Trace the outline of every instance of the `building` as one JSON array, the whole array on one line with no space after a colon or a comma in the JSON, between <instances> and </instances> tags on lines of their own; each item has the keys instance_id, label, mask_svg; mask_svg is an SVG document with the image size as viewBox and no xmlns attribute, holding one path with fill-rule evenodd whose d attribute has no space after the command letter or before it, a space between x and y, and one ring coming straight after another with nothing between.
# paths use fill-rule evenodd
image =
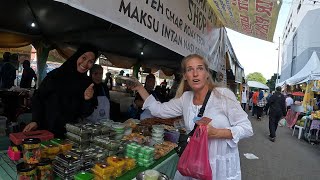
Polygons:
<instances>
[{"instance_id":1,"label":"building","mask_svg":"<svg viewBox=\"0 0 320 180\"><path fill-rule=\"evenodd\" d=\"M318 57L320 57L320 36L318 32L320 28L320 1L297 0L293 0L290 12L284 28L283 34L281 38L281 56L282 60L281 67L281 74L279 82L283 82L294 75L298 73L307 63L311 56L314 51L317 52Z\"/></svg>"}]
</instances>

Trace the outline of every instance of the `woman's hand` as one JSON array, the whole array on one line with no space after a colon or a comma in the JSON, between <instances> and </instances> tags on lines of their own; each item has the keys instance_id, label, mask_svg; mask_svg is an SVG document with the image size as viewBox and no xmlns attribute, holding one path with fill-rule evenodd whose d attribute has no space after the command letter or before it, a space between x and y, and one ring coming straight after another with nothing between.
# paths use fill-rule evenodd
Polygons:
<instances>
[{"instance_id":1,"label":"woman's hand","mask_svg":"<svg viewBox=\"0 0 320 180\"><path fill-rule=\"evenodd\" d=\"M217 138L217 136L219 133L219 129L216 128L211 125L207 125L207 127L208 137L213 138Z\"/></svg>"},{"instance_id":2,"label":"woman's hand","mask_svg":"<svg viewBox=\"0 0 320 180\"><path fill-rule=\"evenodd\" d=\"M36 122L32 122L28 124L23 130L23 132L28 132L34 130L38 128L38 126Z\"/></svg>"},{"instance_id":3,"label":"woman's hand","mask_svg":"<svg viewBox=\"0 0 320 180\"><path fill-rule=\"evenodd\" d=\"M200 126L201 125L207 126L207 128L208 138L217 139L233 139L231 131L228 129L222 129L213 127L210 123L213 120L207 117L202 117L201 119L196 122L196 124Z\"/></svg>"},{"instance_id":4,"label":"woman's hand","mask_svg":"<svg viewBox=\"0 0 320 180\"><path fill-rule=\"evenodd\" d=\"M135 91L139 91L139 89L144 88L142 84L134 77L130 77L130 80L126 80L126 84L127 88Z\"/></svg>"},{"instance_id":5,"label":"woman's hand","mask_svg":"<svg viewBox=\"0 0 320 180\"><path fill-rule=\"evenodd\" d=\"M196 123L198 126L203 125L207 125L213 120L207 117L202 117L201 119L196 122Z\"/></svg>"},{"instance_id":6,"label":"woman's hand","mask_svg":"<svg viewBox=\"0 0 320 180\"><path fill-rule=\"evenodd\" d=\"M85 100L89 100L93 97L94 91L93 86L94 86L93 82L85 91L84 94L84 98Z\"/></svg>"}]
</instances>

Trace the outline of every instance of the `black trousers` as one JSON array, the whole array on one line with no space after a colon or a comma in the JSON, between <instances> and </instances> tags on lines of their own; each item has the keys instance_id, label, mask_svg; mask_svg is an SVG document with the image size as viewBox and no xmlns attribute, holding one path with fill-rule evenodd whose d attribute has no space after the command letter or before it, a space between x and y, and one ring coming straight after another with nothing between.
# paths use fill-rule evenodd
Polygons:
<instances>
[{"instance_id":1,"label":"black trousers","mask_svg":"<svg viewBox=\"0 0 320 180\"><path fill-rule=\"evenodd\" d=\"M246 103L242 103L242 107L245 112L246 110Z\"/></svg>"},{"instance_id":2,"label":"black trousers","mask_svg":"<svg viewBox=\"0 0 320 180\"><path fill-rule=\"evenodd\" d=\"M281 118L281 115L271 116L270 114L269 119L269 127L270 137L273 138L276 136L276 132L278 125L279 122Z\"/></svg>"},{"instance_id":3,"label":"black trousers","mask_svg":"<svg viewBox=\"0 0 320 180\"><path fill-rule=\"evenodd\" d=\"M253 104L252 115L253 117L257 112L257 107L259 107Z\"/></svg>"},{"instance_id":4,"label":"black trousers","mask_svg":"<svg viewBox=\"0 0 320 180\"><path fill-rule=\"evenodd\" d=\"M262 107L256 106L257 112L257 118L261 118L261 117L263 113L263 108L265 107Z\"/></svg>"}]
</instances>

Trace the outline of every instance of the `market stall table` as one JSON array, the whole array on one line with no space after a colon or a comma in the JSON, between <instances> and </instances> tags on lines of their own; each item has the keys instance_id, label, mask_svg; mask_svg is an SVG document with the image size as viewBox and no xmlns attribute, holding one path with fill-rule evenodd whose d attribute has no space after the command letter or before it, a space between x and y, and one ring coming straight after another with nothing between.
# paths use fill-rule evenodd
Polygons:
<instances>
[{"instance_id":1,"label":"market stall table","mask_svg":"<svg viewBox=\"0 0 320 180\"><path fill-rule=\"evenodd\" d=\"M156 160L154 164L147 168L145 167L138 166L132 170L126 173L117 179L118 180L123 180L134 179L138 173L139 173L148 169L154 169L165 174L171 179L173 179L175 174L178 161L179 158L174 150L170 152L165 156L160 158L161 159ZM0 151L0 180L16 180L17 178L16 164L18 164L17 162L13 161L11 161L7 155L7 151ZM54 179L58 180L61 178L56 178Z\"/></svg>"}]
</instances>

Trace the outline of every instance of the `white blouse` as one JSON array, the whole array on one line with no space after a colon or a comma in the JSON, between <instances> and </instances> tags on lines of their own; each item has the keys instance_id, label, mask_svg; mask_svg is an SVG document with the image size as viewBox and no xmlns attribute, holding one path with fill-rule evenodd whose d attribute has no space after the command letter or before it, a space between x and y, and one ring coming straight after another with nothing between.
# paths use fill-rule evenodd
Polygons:
<instances>
[{"instance_id":1,"label":"white blouse","mask_svg":"<svg viewBox=\"0 0 320 180\"><path fill-rule=\"evenodd\" d=\"M212 171L212 176L214 180L241 180L241 175L240 160L238 148L238 143L240 139L254 135L253 134L251 123L248 118L246 112L243 111L233 92L226 88L215 88L212 93L207 103L203 116L212 119L210 123L213 127L230 129L232 134L233 139L208 139L209 159ZM153 116L164 118L170 118L183 115L186 129L189 133L193 129L194 125L193 118L197 116L201 106L194 105L193 100L194 94L191 90L183 94L180 98L173 99L168 102L163 103L157 102L153 96L149 96L144 103L143 109L149 109ZM177 171L176 175L174 179L193 179L188 177L184 177Z\"/></svg>"}]
</instances>

